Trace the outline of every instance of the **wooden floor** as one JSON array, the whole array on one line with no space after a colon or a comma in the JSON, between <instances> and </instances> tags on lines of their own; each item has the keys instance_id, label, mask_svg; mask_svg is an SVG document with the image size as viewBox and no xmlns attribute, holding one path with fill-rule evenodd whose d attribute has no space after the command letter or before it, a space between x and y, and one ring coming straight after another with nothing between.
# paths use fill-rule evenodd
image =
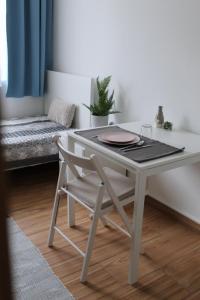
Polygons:
<instances>
[{"instance_id":1,"label":"wooden floor","mask_svg":"<svg viewBox=\"0 0 200 300\"><path fill-rule=\"evenodd\" d=\"M50 216L57 177L57 165L48 165L50 166L36 167L10 173L10 214L25 233L39 249L55 273L77 299L176 299L185 299L189 300L200 299L200 238L199 233L180 223L149 205L145 205L143 232L143 242L145 253L140 256L140 280L135 286L128 286L127 281L128 260L129 252L129 239L113 229L104 228L100 223L89 271L88 283L84 285L79 282L79 277L82 263L82 259L77 252L60 237L56 235L55 246L51 249L46 246ZM59 224L84 250L90 221L85 210L77 206L77 225L75 229L68 229L66 225L66 201L63 199L59 215ZM118 215L112 215L117 220Z\"/></svg>"}]
</instances>

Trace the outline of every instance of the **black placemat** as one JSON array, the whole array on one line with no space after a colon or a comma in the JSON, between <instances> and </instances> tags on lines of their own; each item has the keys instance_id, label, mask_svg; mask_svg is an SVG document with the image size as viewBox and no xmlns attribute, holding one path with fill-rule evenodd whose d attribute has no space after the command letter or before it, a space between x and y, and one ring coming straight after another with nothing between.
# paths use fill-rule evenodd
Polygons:
<instances>
[{"instance_id":1,"label":"black placemat","mask_svg":"<svg viewBox=\"0 0 200 300\"><path fill-rule=\"evenodd\" d=\"M120 149L124 146L112 145L101 142L98 140L98 136L102 133L109 132L120 132L118 131L126 132L130 132L130 131L121 128L117 126L112 126L110 127L106 127L91 129L80 131L75 131L75 133L102 146L111 150L117 153L139 163L145 162L178 153L184 151L184 148L179 148L151 139L141 136L142 140L144 140L144 145L151 145L151 147L143 148L126 152L125 152Z\"/></svg>"}]
</instances>

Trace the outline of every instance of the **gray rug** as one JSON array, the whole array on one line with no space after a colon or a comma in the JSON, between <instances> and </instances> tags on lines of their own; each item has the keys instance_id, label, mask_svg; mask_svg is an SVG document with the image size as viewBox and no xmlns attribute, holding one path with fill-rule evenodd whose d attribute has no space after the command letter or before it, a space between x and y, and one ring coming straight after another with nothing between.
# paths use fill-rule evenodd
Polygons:
<instances>
[{"instance_id":1,"label":"gray rug","mask_svg":"<svg viewBox=\"0 0 200 300\"><path fill-rule=\"evenodd\" d=\"M8 219L8 224L10 240L10 245L12 268L13 292L14 299L19 300L70 300L74 299L70 292L66 289L62 283L55 275L50 268L46 261L42 256L38 250L26 236L12 219Z\"/></svg>"}]
</instances>

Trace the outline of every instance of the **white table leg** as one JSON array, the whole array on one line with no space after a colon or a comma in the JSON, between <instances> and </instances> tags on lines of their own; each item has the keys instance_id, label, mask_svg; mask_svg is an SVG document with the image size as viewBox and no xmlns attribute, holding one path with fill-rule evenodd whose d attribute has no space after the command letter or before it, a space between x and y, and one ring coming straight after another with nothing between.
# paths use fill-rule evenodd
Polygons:
<instances>
[{"instance_id":1,"label":"white table leg","mask_svg":"<svg viewBox=\"0 0 200 300\"><path fill-rule=\"evenodd\" d=\"M134 233L131 242L130 260L129 265L129 273L128 280L129 284L133 284L137 282L139 271L139 259L141 243L142 227L143 220L144 202L145 197L146 179L146 175L141 172L136 175L136 183L135 200L134 204L133 223L133 229Z\"/></svg>"},{"instance_id":2,"label":"white table leg","mask_svg":"<svg viewBox=\"0 0 200 300\"><path fill-rule=\"evenodd\" d=\"M71 227L75 225L75 210L74 206L75 202L73 198L69 196L68 197L68 203L67 208L68 206L67 212L68 226ZM68 138L68 150L73 153L75 152L75 146L74 141L69 135ZM73 179L73 175L68 166L67 169L67 181L71 180Z\"/></svg>"}]
</instances>

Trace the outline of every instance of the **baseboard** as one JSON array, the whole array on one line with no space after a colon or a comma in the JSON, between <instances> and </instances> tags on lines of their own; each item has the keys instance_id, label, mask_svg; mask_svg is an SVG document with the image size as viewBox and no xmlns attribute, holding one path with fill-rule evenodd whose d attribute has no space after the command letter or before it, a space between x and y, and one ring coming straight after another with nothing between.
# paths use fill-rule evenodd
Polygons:
<instances>
[{"instance_id":1,"label":"baseboard","mask_svg":"<svg viewBox=\"0 0 200 300\"><path fill-rule=\"evenodd\" d=\"M169 207L155 199L150 196L146 196L145 201L145 203L149 204L149 205L158 209L161 211L166 213L172 217L180 222L181 222L187 225L192 229L196 231L200 232L200 224L199 224L185 216Z\"/></svg>"}]
</instances>

